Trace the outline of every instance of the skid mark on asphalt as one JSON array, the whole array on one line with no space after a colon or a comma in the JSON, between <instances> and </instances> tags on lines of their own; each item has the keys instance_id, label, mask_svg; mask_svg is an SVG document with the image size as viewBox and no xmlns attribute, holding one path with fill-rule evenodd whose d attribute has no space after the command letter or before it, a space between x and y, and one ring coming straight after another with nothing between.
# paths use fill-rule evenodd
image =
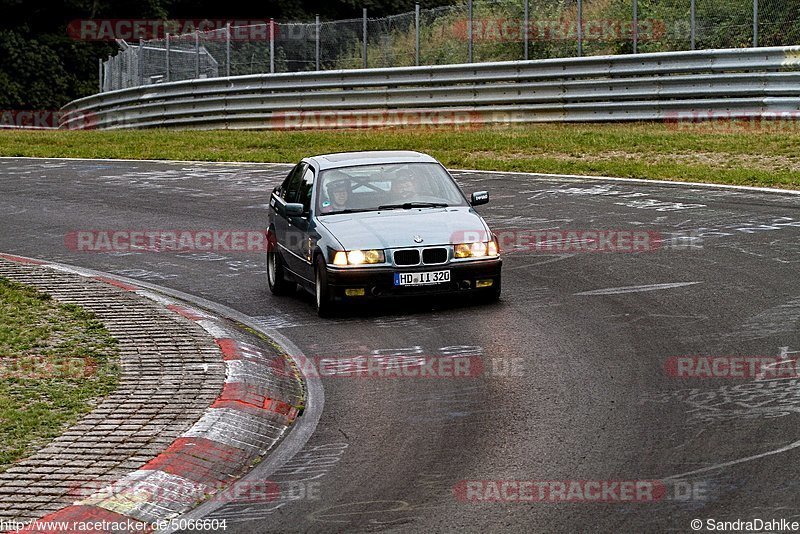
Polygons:
<instances>
[{"instance_id":1,"label":"skid mark on asphalt","mask_svg":"<svg viewBox=\"0 0 800 534\"><path fill-rule=\"evenodd\" d=\"M420 512L438 508L438 506L418 506L402 500L376 500L372 501L360 501L332 506L315 511L307 516L310 521L328 523L351 523L355 521L361 523L365 521L367 525L378 526L384 525L393 526L407 523L421 518Z\"/></svg>"},{"instance_id":2,"label":"skid mark on asphalt","mask_svg":"<svg viewBox=\"0 0 800 534\"><path fill-rule=\"evenodd\" d=\"M504 271L510 271L529 268L548 264L553 263L574 257L577 254L565 254L554 257L550 257L547 259L530 263L526 263L521 265L511 266L513 267L504 266ZM506 262L508 259L506 257Z\"/></svg>"},{"instance_id":3,"label":"skid mark on asphalt","mask_svg":"<svg viewBox=\"0 0 800 534\"><path fill-rule=\"evenodd\" d=\"M671 289L703 283L698 281L696 282L682 282L655 284L635 286L629 286L609 288L600 289L587 291L573 294L578 296L610 295L652 291Z\"/></svg>"},{"instance_id":4,"label":"skid mark on asphalt","mask_svg":"<svg viewBox=\"0 0 800 534\"><path fill-rule=\"evenodd\" d=\"M180 276L176 274L167 274L141 269L123 269L110 271L113 274L126 277L149 281L174 279Z\"/></svg>"},{"instance_id":5,"label":"skid mark on asphalt","mask_svg":"<svg viewBox=\"0 0 800 534\"><path fill-rule=\"evenodd\" d=\"M735 338L745 340L755 340L779 334L797 332L800 325L800 296L795 296L784 303L764 311L750 318L742 324L733 332L717 336L724 338Z\"/></svg>"},{"instance_id":6,"label":"skid mark on asphalt","mask_svg":"<svg viewBox=\"0 0 800 534\"><path fill-rule=\"evenodd\" d=\"M750 382L729 386L724 386L710 390L702 390L697 388L674 391L668 393L645 396L639 403L674 404L676 401L687 405L690 409L686 412L689 417L687 422L691 425L707 425L722 422L731 422L752 419L774 419L800 414L800 378L757 378ZM725 469L737 465L784 453L800 447L800 439L771 450L708 466L664 477L663 481L684 479L696 475ZM780 347L781 359L789 359L789 355L800 355L800 351L789 351L789 347Z\"/></svg>"},{"instance_id":7,"label":"skid mark on asphalt","mask_svg":"<svg viewBox=\"0 0 800 534\"><path fill-rule=\"evenodd\" d=\"M292 458L276 470L269 478L269 483L277 485L278 491L255 502L245 497L242 502L231 502L209 514L205 519L226 519L232 522L246 522L266 519L284 506L297 501L314 501L320 499L320 494L322 481L341 460L350 444L342 442L308 445Z\"/></svg>"},{"instance_id":8,"label":"skid mark on asphalt","mask_svg":"<svg viewBox=\"0 0 800 534\"><path fill-rule=\"evenodd\" d=\"M628 313L607 315L598 317L600 319L622 325L628 326L634 324L639 328L660 329L672 329L678 327L684 327L695 326L710 319L707 315L684 315L658 314L643 312L636 313Z\"/></svg>"}]
</instances>

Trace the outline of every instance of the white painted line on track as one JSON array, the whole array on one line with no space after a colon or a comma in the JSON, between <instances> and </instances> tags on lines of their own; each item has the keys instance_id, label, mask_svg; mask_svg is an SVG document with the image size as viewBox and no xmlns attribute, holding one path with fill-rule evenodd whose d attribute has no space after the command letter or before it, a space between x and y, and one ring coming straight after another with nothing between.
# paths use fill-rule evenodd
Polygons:
<instances>
[{"instance_id":1,"label":"white painted line on track","mask_svg":"<svg viewBox=\"0 0 800 534\"><path fill-rule=\"evenodd\" d=\"M674 475L660 479L663 480L679 480L694 475L717 470L754 460L782 453L800 447L800 441L796 441L782 447L762 453L714 465Z\"/></svg>"},{"instance_id":2,"label":"white painted line on track","mask_svg":"<svg viewBox=\"0 0 800 534\"><path fill-rule=\"evenodd\" d=\"M800 190L793 190L739 185L665 180L638 178L630 178L618 177L583 175L556 174L514 171L500 171L469 169L448 169L452 172L463 172L493 174L513 175L568 179L602 181L617 181L644 184L673 185L671 186L687 186L707 188L717 188L738 190L756 192L778 193L796 195L800 195Z\"/></svg>"},{"instance_id":3,"label":"white painted line on track","mask_svg":"<svg viewBox=\"0 0 800 534\"><path fill-rule=\"evenodd\" d=\"M587 291L573 294L576 296L609 295L652 291L669 289L687 286L701 283L703 282L679 282L675 283L668 283L634 286L607 288Z\"/></svg>"}]
</instances>

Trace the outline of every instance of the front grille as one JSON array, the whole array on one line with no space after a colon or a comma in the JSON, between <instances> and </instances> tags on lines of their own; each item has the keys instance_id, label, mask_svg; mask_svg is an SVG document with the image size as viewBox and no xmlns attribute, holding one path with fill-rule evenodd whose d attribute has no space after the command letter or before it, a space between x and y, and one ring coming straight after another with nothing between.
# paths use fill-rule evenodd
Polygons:
<instances>
[{"instance_id":1,"label":"front grille","mask_svg":"<svg viewBox=\"0 0 800 534\"><path fill-rule=\"evenodd\" d=\"M393 255L395 264L398 265L415 265L419 264L420 260L419 251L414 249L409 249L407 250L401 250L395 251Z\"/></svg>"},{"instance_id":2,"label":"front grille","mask_svg":"<svg viewBox=\"0 0 800 534\"><path fill-rule=\"evenodd\" d=\"M441 264L446 262L448 254L446 248L428 248L423 250L422 258L424 264Z\"/></svg>"}]
</instances>

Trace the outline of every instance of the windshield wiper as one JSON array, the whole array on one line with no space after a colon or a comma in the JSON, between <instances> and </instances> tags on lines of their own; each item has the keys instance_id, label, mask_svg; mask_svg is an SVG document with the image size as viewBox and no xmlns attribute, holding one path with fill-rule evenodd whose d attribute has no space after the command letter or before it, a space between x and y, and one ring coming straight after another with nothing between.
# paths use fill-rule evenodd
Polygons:
<instances>
[{"instance_id":1,"label":"windshield wiper","mask_svg":"<svg viewBox=\"0 0 800 534\"><path fill-rule=\"evenodd\" d=\"M428 207L432 208L439 207L447 207L450 205L446 203L436 202L408 202L400 204L394 204L382 205L377 208L380 210L402 209L423 208Z\"/></svg>"},{"instance_id":2,"label":"windshield wiper","mask_svg":"<svg viewBox=\"0 0 800 534\"><path fill-rule=\"evenodd\" d=\"M330 215L341 214L354 213L363 212L376 211L380 208L363 208L359 209L347 209L335 211L324 213L320 213L320 215Z\"/></svg>"}]
</instances>

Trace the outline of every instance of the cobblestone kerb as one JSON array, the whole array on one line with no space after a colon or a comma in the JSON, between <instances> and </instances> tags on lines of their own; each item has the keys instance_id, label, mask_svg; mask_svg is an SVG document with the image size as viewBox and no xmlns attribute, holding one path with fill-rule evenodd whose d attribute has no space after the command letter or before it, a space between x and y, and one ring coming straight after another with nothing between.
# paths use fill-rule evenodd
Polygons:
<instances>
[{"instance_id":1,"label":"cobblestone kerb","mask_svg":"<svg viewBox=\"0 0 800 534\"><path fill-rule=\"evenodd\" d=\"M94 409L47 446L0 473L0 520L28 521L39 519L21 531L44 532L43 522L76 521L139 522L143 532L153 523L180 516L203 500L229 492L231 484L280 441L303 408L304 393L299 371L270 341L225 318L136 285L72 268L0 253L0 275L33 286L61 302L75 304L93 312L119 342L121 375L119 387Z\"/></svg>"}]
</instances>

